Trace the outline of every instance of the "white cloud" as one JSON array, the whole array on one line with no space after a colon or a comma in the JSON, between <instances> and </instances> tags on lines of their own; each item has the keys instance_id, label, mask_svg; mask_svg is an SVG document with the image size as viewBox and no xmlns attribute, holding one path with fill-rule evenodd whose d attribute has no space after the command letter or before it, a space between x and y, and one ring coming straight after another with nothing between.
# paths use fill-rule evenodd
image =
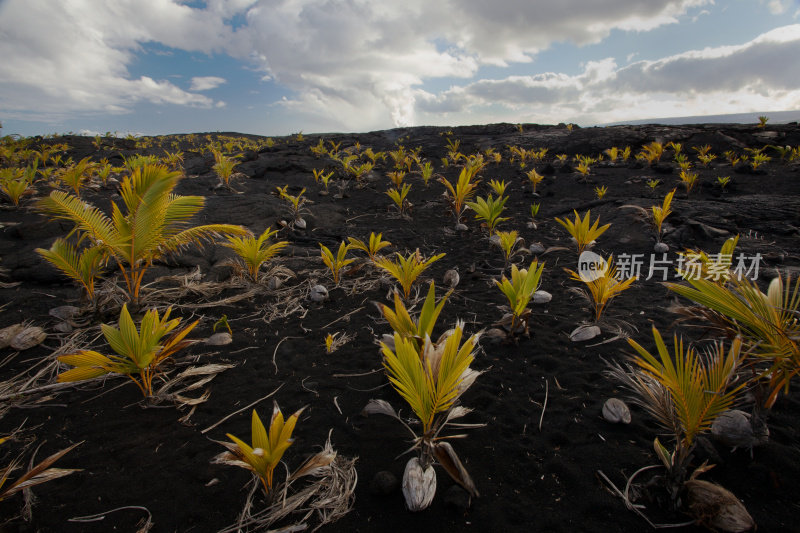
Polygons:
<instances>
[{"instance_id":1,"label":"white cloud","mask_svg":"<svg viewBox=\"0 0 800 533\"><path fill-rule=\"evenodd\" d=\"M609 59L587 63L580 74L549 73L474 80L481 67L527 64L534 68L537 54L559 41L581 45L600 42L615 30L637 33L705 14L713 0L563 0L556 2L461 0L261 0L207 0L202 8L185 0L63 0L44 3L25 0L0 0L0 110L12 119L99 112L124 114L140 101L211 109L227 105L199 93L219 87L226 79L214 76L193 77L188 90L145 73L137 78L129 70L151 42L172 49L208 54L224 54L248 64L265 83L275 83L293 91L293 95L274 104L318 130L362 130L397 125L451 121L522 120L615 120L626 115L693 114L702 109L719 113L727 109L800 107L796 87L800 87L799 25L779 28L745 44L688 52L654 61L636 61L632 53L623 67ZM442 91L423 90L425 82L438 78L460 83ZM760 0L768 10L786 12L788 0Z\"/></svg>"},{"instance_id":2,"label":"white cloud","mask_svg":"<svg viewBox=\"0 0 800 533\"><path fill-rule=\"evenodd\" d=\"M751 111L798 109L800 104L800 24L774 29L742 45L721 47L686 52L654 61L639 61L620 68L612 59L587 63L583 73L573 76L551 73L528 76L513 76L500 80L480 80L436 94L419 91L416 96L419 112L430 122L466 114L474 122L477 117L486 116L489 107L496 121L498 105L506 117L502 120L513 120L540 121L608 122L641 118L733 113Z\"/></svg>"},{"instance_id":3,"label":"white cloud","mask_svg":"<svg viewBox=\"0 0 800 533\"><path fill-rule=\"evenodd\" d=\"M171 82L145 76L131 77L128 68L141 50L141 43L156 42L172 47L209 53L235 41L221 20L168 0L117 0L110 2L83 0L61 0L57 2L28 2L24 0L6 0L0 4L0 90L0 108L9 118L50 119L80 113L125 113L138 101L189 106L211 107L215 101L205 96L182 90Z\"/></svg>"},{"instance_id":4,"label":"white cloud","mask_svg":"<svg viewBox=\"0 0 800 533\"><path fill-rule=\"evenodd\" d=\"M202 77L193 77L191 80L190 91L203 91L215 89L221 85L227 83L227 79L214 76L206 76Z\"/></svg>"}]
</instances>

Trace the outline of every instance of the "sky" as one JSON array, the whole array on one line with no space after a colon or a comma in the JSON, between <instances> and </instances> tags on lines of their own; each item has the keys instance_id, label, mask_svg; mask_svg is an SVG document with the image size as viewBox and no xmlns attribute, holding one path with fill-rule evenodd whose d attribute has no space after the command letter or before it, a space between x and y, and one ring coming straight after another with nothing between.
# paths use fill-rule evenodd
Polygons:
<instances>
[{"instance_id":1,"label":"sky","mask_svg":"<svg viewBox=\"0 0 800 533\"><path fill-rule=\"evenodd\" d=\"M589 125L658 118L800 110L800 0L202 0L0 0L0 134L105 133L156 135L174 133L226 131L277 136L300 132L362 132L402 126L436 125L451 126L497 122Z\"/></svg>"}]
</instances>

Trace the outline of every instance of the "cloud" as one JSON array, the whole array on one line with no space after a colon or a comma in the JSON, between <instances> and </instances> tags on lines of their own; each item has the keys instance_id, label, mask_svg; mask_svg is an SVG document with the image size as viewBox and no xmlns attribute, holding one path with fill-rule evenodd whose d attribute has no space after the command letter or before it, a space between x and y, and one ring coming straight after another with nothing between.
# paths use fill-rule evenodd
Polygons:
<instances>
[{"instance_id":1,"label":"cloud","mask_svg":"<svg viewBox=\"0 0 800 533\"><path fill-rule=\"evenodd\" d=\"M215 109L226 105L202 94L228 81L212 75L191 78L188 91L146 72L135 78L128 69L150 48L228 56L256 71L263 83L277 84L292 91L292 95L273 104L310 130L358 130L449 121L538 120L602 121L664 114L739 111L744 107L766 109L798 107L800 26L784 26L741 45L692 51L648 62L630 55L623 67L611 59L588 62L578 75L553 72L475 79L486 67L535 66L538 53L561 41L581 45L600 42L613 31L642 32L702 15L714 0L564 0L549 3L514 0L487 3L483 0L405 0L210 0L200 3L183 0L116 0L112 2L72 0L44 3L21 0L0 0L0 109L8 117L26 119L92 113L126 113L139 102ZM791 3L785 0L760 0L772 12L785 12ZM453 86L442 90L426 89L435 80L444 80Z\"/></svg>"},{"instance_id":2,"label":"cloud","mask_svg":"<svg viewBox=\"0 0 800 533\"><path fill-rule=\"evenodd\" d=\"M142 50L141 43L158 42L170 47L209 53L235 42L222 20L168 0L116 0L112 2L89 2L81 0L62 0L58 2L27 2L23 0L6 0L0 4L0 90L0 108L8 117L45 120L82 113L126 113L139 101L186 106L211 107L215 101L205 96L182 90L171 82L146 76L132 77L127 68Z\"/></svg>"},{"instance_id":3,"label":"cloud","mask_svg":"<svg viewBox=\"0 0 800 533\"><path fill-rule=\"evenodd\" d=\"M385 126L387 117L396 125L416 124L415 108L435 104L423 96L423 102L417 102L418 88L427 80L438 78L471 78L485 65L505 66L517 62L530 63L540 51L559 41L569 41L580 45L602 41L612 30L641 31L676 22L678 17L692 7L708 4L710 0L653 0L647 3L628 0L609 0L594 2L571 0L547 3L513 0L499 4L476 0L408 0L400 4L393 1L376 2L311 0L258 1L251 5L246 14L247 25L237 30L239 50L232 46L227 51L240 57L249 56L274 81L293 90L297 96L283 104L306 114L309 110L350 130ZM502 83L484 89L503 90ZM540 81L534 80L531 91Z\"/></svg>"},{"instance_id":4,"label":"cloud","mask_svg":"<svg viewBox=\"0 0 800 533\"><path fill-rule=\"evenodd\" d=\"M203 91L215 89L221 85L227 83L227 80L223 78L214 76L206 76L202 77L193 77L191 80L190 91Z\"/></svg>"},{"instance_id":5,"label":"cloud","mask_svg":"<svg viewBox=\"0 0 800 533\"><path fill-rule=\"evenodd\" d=\"M435 94L419 91L416 95L417 111L431 121L444 114L448 118L464 114L472 118L484 116L489 108L496 118L498 110L517 122L521 113L527 120L552 122L560 114L560 120L582 122L607 122L640 118L716 114L750 111L796 109L800 106L800 25L789 25L767 32L745 44L690 51L653 61L639 61L620 67L611 59L588 63L581 74L570 76L554 73L540 74L533 76L511 76L501 80L479 80Z\"/></svg>"}]
</instances>

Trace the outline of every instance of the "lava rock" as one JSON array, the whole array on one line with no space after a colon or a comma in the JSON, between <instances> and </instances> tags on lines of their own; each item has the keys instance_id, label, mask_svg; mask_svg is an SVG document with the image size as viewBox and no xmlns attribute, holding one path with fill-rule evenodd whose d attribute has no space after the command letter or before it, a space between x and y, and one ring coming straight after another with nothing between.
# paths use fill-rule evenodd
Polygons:
<instances>
[{"instance_id":1,"label":"lava rock","mask_svg":"<svg viewBox=\"0 0 800 533\"><path fill-rule=\"evenodd\" d=\"M388 496L395 492L399 486L399 481L393 473L384 470L376 473L369 485L371 494L379 496Z\"/></svg>"}]
</instances>

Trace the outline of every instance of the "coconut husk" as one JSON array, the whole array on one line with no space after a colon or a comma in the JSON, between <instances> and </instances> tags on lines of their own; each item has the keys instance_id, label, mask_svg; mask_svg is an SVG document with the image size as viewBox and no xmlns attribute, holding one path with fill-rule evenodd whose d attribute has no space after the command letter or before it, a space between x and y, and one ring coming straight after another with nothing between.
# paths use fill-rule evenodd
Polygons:
<instances>
[{"instance_id":1,"label":"coconut husk","mask_svg":"<svg viewBox=\"0 0 800 533\"><path fill-rule=\"evenodd\" d=\"M730 491L719 485L704 480L692 479L684 484L687 494L689 512L698 524L713 530L729 533L739 533L751 531L755 528L755 523L744 506Z\"/></svg>"},{"instance_id":2,"label":"coconut husk","mask_svg":"<svg viewBox=\"0 0 800 533\"><path fill-rule=\"evenodd\" d=\"M29 326L18 332L12 339L9 345L12 348L19 351L24 351L40 344L46 339L47 334L43 329L36 326Z\"/></svg>"},{"instance_id":3,"label":"coconut husk","mask_svg":"<svg viewBox=\"0 0 800 533\"><path fill-rule=\"evenodd\" d=\"M424 470L417 457L413 457L408 462L405 469L402 484L402 489L408 509L413 512L420 511L425 509L430 506L436 491L436 472L431 464Z\"/></svg>"}]
</instances>

